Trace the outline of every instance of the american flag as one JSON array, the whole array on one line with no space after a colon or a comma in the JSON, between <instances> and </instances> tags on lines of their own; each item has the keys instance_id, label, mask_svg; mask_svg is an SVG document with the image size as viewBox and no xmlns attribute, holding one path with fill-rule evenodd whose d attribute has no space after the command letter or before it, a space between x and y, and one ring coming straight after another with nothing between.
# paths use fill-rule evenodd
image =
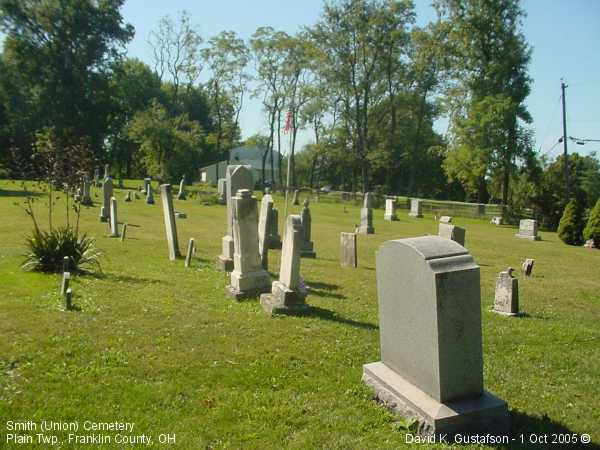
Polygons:
<instances>
[{"instance_id":1,"label":"american flag","mask_svg":"<svg viewBox=\"0 0 600 450\"><path fill-rule=\"evenodd\" d=\"M288 110L286 114L284 130L283 129L284 134L287 134L293 127L293 114L291 110Z\"/></svg>"}]
</instances>

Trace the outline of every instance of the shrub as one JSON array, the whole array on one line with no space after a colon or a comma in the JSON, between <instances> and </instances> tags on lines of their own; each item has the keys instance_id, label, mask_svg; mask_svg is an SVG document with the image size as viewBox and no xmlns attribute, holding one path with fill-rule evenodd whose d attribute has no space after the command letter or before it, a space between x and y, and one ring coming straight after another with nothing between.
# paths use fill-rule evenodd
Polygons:
<instances>
[{"instance_id":1,"label":"shrub","mask_svg":"<svg viewBox=\"0 0 600 450\"><path fill-rule=\"evenodd\" d=\"M84 234L80 235L71 227L54 228L50 231L43 231L35 227L32 234L25 239L28 250L25 261L22 266L25 270L45 272L58 272L62 271L64 257L69 257L69 271L74 272L87 272L93 267L100 270L100 265L98 260L100 253L95 247L95 240Z\"/></svg>"},{"instance_id":2,"label":"shrub","mask_svg":"<svg viewBox=\"0 0 600 450\"><path fill-rule=\"evenodd\" d=\"M592 210L591 210L588 221L583 233L585 239L593 239L596 248L600 248L600 200L599 198Z\"/></svg>"},{"instance_id":3,"label":"shrub","mask_svg":"<svg viewBox=\"0 0 600 450\"><path fill-rule=\"evenodd\" d=\"M582 212L579 206L575 200L571 200L567 205L560 220L557 232L560 239L567 244L574 245L581 243L583 227L583 221Z\"/></svg>"}]
</instances>

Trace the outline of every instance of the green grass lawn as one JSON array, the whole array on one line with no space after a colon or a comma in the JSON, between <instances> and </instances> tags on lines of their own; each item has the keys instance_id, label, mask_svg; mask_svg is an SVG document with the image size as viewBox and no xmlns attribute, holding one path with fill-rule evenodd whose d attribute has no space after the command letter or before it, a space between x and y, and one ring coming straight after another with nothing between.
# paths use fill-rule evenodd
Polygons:
<instances>
[{"instance_id":1,"label":"green grass lawn","mask_svg":"<svg viewBox=\"0 0 600 450\"><path fill-rule=\"evenodd\" d=\"M81 228L95 237L102 253L102 275L74 277L71 282L78 311L65 311L58 291L60 276L23 272L24 238L31 228L30 218L14 204L22 200L16 183L0 182L0 448L48 448L47 444L19 446L6 443L6 420L33 420L134 422L134 434L151 434L156 448L159 434L176 434L175 448L354 448L405 448L406 423L375 403L361 382L362 364L380 360L374 254L386 240L438 233L434 218L412 219L400 210L398 222L383 222L384 210L374 210L375 235L359 235L359 269L339 267L339 232L352 231L360 216L355 205L336 203L311 203L316 259L302 259L301 275L310 287L307 303L314 309L308 317L268 317L256 299L237 303L224 294L229 276L214 269L225 227L225 206L203 205L195 198L175 202L175 210L187 213L188 219L177 219L179 246L184 255L189 238L195 238L197 252L191 268L185 270L183 259L169 262L160 197L156 195L156 205L146 205L142 199L123 203L124 191L116 189L120 222L128 223L127 240L110 238L107 224L99 222L100 189L93 189L96 205L82 211ZM485 388L509 403L513 433L590 433L597 449L600 438L600 251L563 245L554 233L541 232L542 242L516 239L514 227L495 227L482 220L455 218L455 223L467 229L466 245L481 268L481 286ZM532 278L524 278L518 270L522 318L509 318L491 313L496 275L510 265L516 269L527 256L536 260ZM270 251L270 272L278 275L280 251ZM67 432L56 433L64 448L96 448L66 443ZM275 195L282 230L283 199ZM142 181L128 181L126 187L138 187ZM41 219L45 214L40 201L37 208ZM57 217L64 214L64 207L57 208ZM101 448L121 448L116 443Z\"/></svg>"}]
</instances>

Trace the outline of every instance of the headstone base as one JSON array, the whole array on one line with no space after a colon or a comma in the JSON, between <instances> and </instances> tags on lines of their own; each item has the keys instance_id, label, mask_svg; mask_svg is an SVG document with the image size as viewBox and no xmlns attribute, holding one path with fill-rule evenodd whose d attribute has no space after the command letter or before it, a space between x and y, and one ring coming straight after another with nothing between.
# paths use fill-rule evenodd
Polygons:
<instances>
[{"instance_id":1,"label":"headstone base","mask_svg":"<svg viewBox=\"0 0 600 450\"><path fill-rule=\"evenodd\" d=\"M505 316L513 317L522 316L523 314L519 312L515 313L511 312L500 311L492 308L490 311L497 314Z\"/></svg>"},{"instance_id":2,"label":"headstone base","mask_svg":"<svg viewBox=\"0 0 600 450\"><path fill-rule=\"evenodd\" d=\"M303 290L295 290L287 289L285 285L277 281L273 283L271 293L262 294L260 297L260 302L264 310L271 315L280 314L299 314L307 312L310 308L305 304L305 300L307 293Z\"/></svg>"},{"instance_id":3,"label":"headstone base","mask_svg":"<svg viewBox=\"0 0 600 450\"><path fill-rule=\"evenodd\" d=\"M389 221L398 221L398 218L396 214L390 215L386 215L388 214L384 215L384 220Z\"/></svg>"},{"instance_id":4,"label":"headstone base","mask_svg":"<svg viewBox=\"0 0 600 450\"><path fill-rule=\"evenodd\" d=\"M223 272L232 272L234 268L234 264L233 259L227 257L223 255L219 255L216 259L215 261L216 265L216 269Z\"/></svg>"},{"instance_id":5,"label":"headstone base","mask_svg":"<svg viewBox=\"0 0 600 450\"><path fill-rule=\"evenodd\" d=\"M312 241L308 242L304 242L301 249L300 254L301 258L316 258L316 253L314 250L314 246Z\"/></svg>"},{"instance_id":6,"label":"headstone base","mask_svg":"<svg viewBox=\"0 0 600 450\"><path fill-rule=\"evenodd\" d=\"M375 234L375 232L374 227L363 226L359 226L357 230L357 233L362 234Z\"/></svg>"},{"instance_id":7,"label":"headstone base","mask_svg":"<svg viewBox=\"0 0 600 450\"><path fill-rule=\"evenodd\" d=\"M446 434L450 437L457 434L481 434L488 433L496 435L506 434L509 430L509 416L506 403L485 390L481 396L447 403L441 403L431 397L381 362L375 362L363 366L363 382L373 389L376 398L387 407L407 418L415 419L419 422L418 433L424 436L442 435Z\"/></svg>"},{"instance_id":8,"label":"headstone base","mask_svg":"<svg viewBox=\"0 0 600 450\"><path fill-rule=\"evenodd\" d=\"M232 284L226 287L226 292L237 300L256 297L271 290L271 280L269 274L264 270L263 270L242 275L238 272L232 273Z\"/></svg>"},{"instance_id":9,"label":"headstone base","mask_svg":"<svg viewBox=\"0 0 600 450\"><path fill-rule=\"evenodd\" d=\"M516 236L515 237L523 239L533 240L536 241L540 241L541 239L541 237L537 235L536 236L530 235L526 235L518 233L514 235Z\"/></svg>"},{"instance_id":10,"label":"headstone base","mask_svg":"<svg viewBox=\"0 0 600 450\"><path fill-rule=\"evenodd\" d=\"M409 214L408 212L408 216L418 218L423 218L423 215L422 214L414 213L410 212Z\"/></svg>"}]
</instances>

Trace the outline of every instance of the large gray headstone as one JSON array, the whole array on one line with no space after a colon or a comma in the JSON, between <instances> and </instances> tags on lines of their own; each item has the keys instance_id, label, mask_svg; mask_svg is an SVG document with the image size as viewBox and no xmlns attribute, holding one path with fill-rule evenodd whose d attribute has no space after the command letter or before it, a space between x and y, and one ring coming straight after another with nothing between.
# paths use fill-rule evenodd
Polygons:
<instances>
[{"instance_id":1,"label":"large gray headstone","mask_svg":"<svg viewBox=\"0 0 600 450\"><path fill-rule=\"evenodd\" d=\"M340 235L340 265L343 267L350 267L357 268L357 237L356 233L352 233L342 232Z\"/></svg>"},{"instance_id":2,"label":"large gray headstone","mask_svg":"<svg viewBox=\"0 0 600 450\"><path fill-rule=\"evenodd\" d=\"M253 297L270 290L271 282L268 272L262 266L259 251L257 218L257 203L250 190L240 189L236 196L232 198L233 212L234 268L231 274L231 281L228 290L229 294L238 299L249 297Z\"/></svg>"},{"instance_id":3,"label":"large gray headstone","mask_svg":"<svg viewBox=\"0 0 600 450\"><path fill-rule=\"evenodd\" d=\"M278 249L282 248L282 243L281 238L279 234L278 227L278 210L275 208L271 208L271 217L269 220L270 229L269 230L269 249Z\"/></svg>"},{"instance_id":4,"label":"large gray headstone","mask_svg":"<svg viewBox=\"0 0 600 450\"><path fill-rule=\"evenodd\" d=\"M266 271L268 268L268 255L270 232L271 227L269 222L272 217L273 200L270 194L264 194L261 203L261 207L259 217L258 228L259 248L259 252L261 259L262 266Z\"/></svg>"},{"instance_id":5,"label":"large gray headstone","mask_svg":"<svg viewBox=\"0 0 600 450\"><path fill-rule=\"evenodd\" d=\"M519 228L519 232L515 236L519 238L533 240L541 240L541 236L538 236L538 224L537 220L528 219L520 220Z\"/></svg>"},{"instance_id":6,"label":"large gray headstone","mask_svg":"<svg viewBox=\"0 0 600 450\"><path fill-rule=\"evenodd\" d=\"M495 296L493 308L493 311L505 315L514 316L519 314L518 281L518 280L512 276L513 269L509 267L506 271L500 272L496 282Z\"/></svg>"},{"instance_id":7,"label":"large gray headstone","mask_svg":"<svg viewBox=\"0 0 600 450\"><path fill-rule=\"evenodd\" d=\"M175 260L181 256L178 244L178 240L173 203L171 184L162 184L160 187L161 197L163 209L166 236L167 240L170 260Z\"/></svg>"},{"instance_id":8,"label":"large gray headstone","mask_svg":"<svg viewBox=\"0 0 600 450\"><path fill-rule=\"evenodd\" d=\"M271 293L261 295L261 304L266 311L272 314L283 313L293 313L302 311L307 309L305 304L306 290L300 282L300 266L301 262L300 251L303 242L302 219L299 215L290 215L286 225L282 251L279 280L272 283Z\"/></svg>"},{"instance_id":9,"label":"large gray headstone","mask_svg":"<svg viewBox=\"0 0 600 450\"><path fill-rule=\"evenodd\" d=\"M251 170L251 166L247 165L229 165L226 170L226 181L225 185L226 189L227 219L227 230L226 234L222 239L222 254L217 257L216 262L216 267L218 270L230 272L233 270L234 266L233 262L234 248L233 223L233 199L239 190L252 190L254 183Z\"/></svg>"},{"instance_id":10,"label":"large gray headstone","mask_svg":"<svg viewBox=\"0 0 600 450\"><path fill-rule=\"evenodd\" d=\"M363 380L374 389L379 398L405 416L415 418L421 422L420 430L423 434L456 433L474 430L491 430L500 433L508 430L508 413L504 402L483 390L483 371L479 267L465 248L453 241L435 236L386 241L380 248L376 256L381 362L364 365Z\"/></svg>"}]
</instances>

